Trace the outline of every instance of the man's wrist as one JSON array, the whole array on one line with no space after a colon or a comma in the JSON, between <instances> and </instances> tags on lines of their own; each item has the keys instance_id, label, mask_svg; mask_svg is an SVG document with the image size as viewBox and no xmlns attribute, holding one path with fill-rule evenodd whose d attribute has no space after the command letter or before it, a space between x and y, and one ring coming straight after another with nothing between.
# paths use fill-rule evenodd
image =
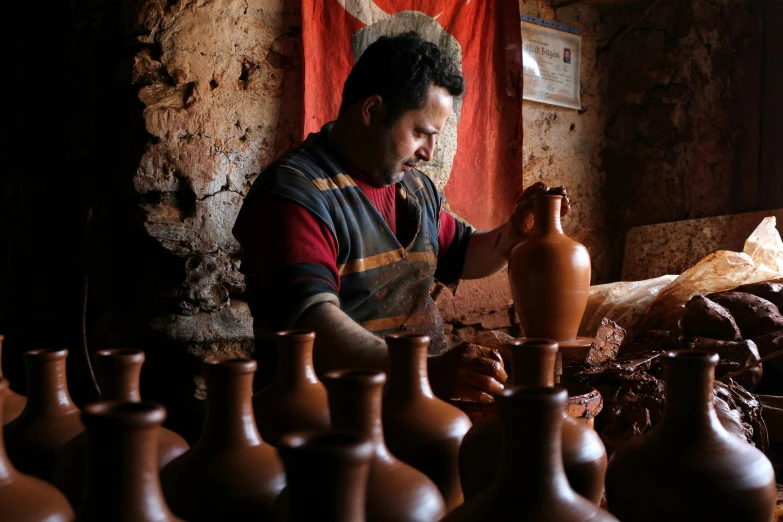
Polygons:
<instances>
[{"instance_id":1,"label":"man's wrist","mask_svg":"<svg viewBox=\"0 0 783 522\"><path fill-rule=\"evenodd\" d=\"M526 239L526 236L517 230L514 225L512 220L508 220L505 224L501 226L500 233L501 235L498 244L498 249L502 256L506 259L510 258L510 254L514 247Z\"/></svg>"}]
</instances>

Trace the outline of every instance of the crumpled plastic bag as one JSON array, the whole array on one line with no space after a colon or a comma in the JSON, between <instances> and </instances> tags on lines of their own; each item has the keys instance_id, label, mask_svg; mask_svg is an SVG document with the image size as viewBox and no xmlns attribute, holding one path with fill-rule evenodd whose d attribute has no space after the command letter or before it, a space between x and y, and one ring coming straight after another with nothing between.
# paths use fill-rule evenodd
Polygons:
<instances>
[{"instance_id":1,"label":"crumpled plastic bag","mask_svg":"<svg viewBox=\"0 0 783 522\"><path fill-rule=\"evenodd\" d=\"M627 342L642 333L653 329L676 330L678 321L685 313L685 305L692 296L730 290L739 286L783 277L783 242L777 230L775 217L766 217L746 240L743 252L719 251L710 254L679 276L669 275L642 281L613 283L591 287L586 310L580 328L580 335L594 336L604 316L610 318L628 331Z\"/></svg>"}]
</instances>

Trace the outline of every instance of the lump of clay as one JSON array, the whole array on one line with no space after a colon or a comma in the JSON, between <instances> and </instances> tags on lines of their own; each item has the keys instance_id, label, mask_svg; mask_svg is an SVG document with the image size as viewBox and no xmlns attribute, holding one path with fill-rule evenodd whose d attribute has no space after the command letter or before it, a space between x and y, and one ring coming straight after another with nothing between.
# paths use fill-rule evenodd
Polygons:
<instances>
[{"instance_id":1,"label":"lump of clay","mask_svg":"<svg viewBox=\"0 0 783 522\"><path fill-rule=\"evenodd\" d=\"M742 338L751 339L761 335L775 331L783 330L783 317L776 306L767 300L751 294L740 292L732 291L708 295L708 297L728 310L734 319L742 334Z\"/></svg>"},{"instance_id":2,"label":"lump of clay","mask_svg":"<svg viewBox=\"0 0 783 522\"><path fill-rule=\"evenodd\" d=\"M774 395L783 395L783 355L764 362L764 376L756 392ZM778 333L767 334L754 339L761 357L765 357L773 353L783 349L783 332L776 332Z\"/></svg>"},{"instance_id":3,"label":"lump of clay","mask_svg":"<svg viewBox=\"0 0 783 522\"><path fill-rule=\"evenodd\" d=\"M720 359L715 371L715 378L717 379L727 374L738 370L759 360L760 354L757 346L751 339L738 342L722 341L699 337L692 340L692 349L717 353ZM736 377L735 381L752 392L762 379L763 373L761 364Z\"/></svg>"},{"instance_id":4,"label":"lump of clay","mask_svg":"<svg viewBox=\"0 0 783 522\"><path fill-rule=\"evenodd\" d=\"M743 285L735 289L735 291L747 293L758 296L771 302L779 308L783 307L783 279L777 279L753 284Z\"/></svg>"},{"instance_id":5,"label":"lump of clay","mask_svg":"<svg viewBox=\"0 0 783 522\"><path fill-rule=\"evenodd\" d=\"M604 317L596 333L595 338L586 357L585 361L589 367L615 358L618 353L626 334L626 330L610 319Z\"/></svg>"},{"instance_id":6,"label":"lump of clay","mask_svg":"<svg viewBox=\"0 0 783 522\"><path fill-rule=\"evenodd\" d=\"M742 338L740 330L732 316L727 309L704 296L695 296L686 304L687 314L681 319L680 326L682 333L687 336L698 336L729 341L737 341Z\"/></svg>"},{"instance_id":7,"label":"lump of clay","mask_svg":"<svg viewBox=\"0 0 783 522\"><path fill-rule=\"evenodd\" d=\"M768 451L769 443L766 428L762 419L762 407L760 403L754 396L741 386L730 380L726 383L716 381L713 389L714 403L717 415L722 425L731 433L740 439L755 445L764 452Z\"/></svg>"}]
</instances>

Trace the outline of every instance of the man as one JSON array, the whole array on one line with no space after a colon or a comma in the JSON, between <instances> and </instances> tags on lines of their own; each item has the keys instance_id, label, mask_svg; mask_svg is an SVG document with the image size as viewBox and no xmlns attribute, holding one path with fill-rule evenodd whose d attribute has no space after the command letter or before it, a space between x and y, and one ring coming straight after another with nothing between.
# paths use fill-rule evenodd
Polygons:
<instances>
[{"instance_id":1,"label":"man","mask_svg":"<svg viewBox=\"0 0 783 522\"><path fill-rule=\"evenodd\" d=\"M256 332L258 357L265 359L269 356L268 336L275 330L298 328L316 331L315 360L317 372L340 368L386 368L388 358L383 334L403 330L432 336L428 368L433 391L439 396L485 401L501 390L507 377L498 352L462 346L448 351L441 318L430 295L435 279L445 283L488 276L504 268L511 249L528 235L532 226L532 196L549 190L539 182L521 195L510 221L491 231L475 231L442 210L442 200L431 180L415 168L420 161L431 161L438 137L452 111L454 98L463 95L466 83L448 56L413 32L393 37L383 37L368 47L347 78L338 118L268 167L256 180L238 217L234 233L243 248L242 269L248 276L248 296ZM564 214L569 208L564 188L549 191L564 196ZM274 367L261 363L261 371Z\"/></svg>"}]
</instances>

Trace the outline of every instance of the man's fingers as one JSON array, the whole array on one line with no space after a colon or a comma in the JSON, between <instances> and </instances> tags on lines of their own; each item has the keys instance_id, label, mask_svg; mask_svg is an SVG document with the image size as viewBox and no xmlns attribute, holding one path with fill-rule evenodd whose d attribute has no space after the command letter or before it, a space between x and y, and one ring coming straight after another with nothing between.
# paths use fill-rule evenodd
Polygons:
<instances>
[{"instance_id":1,"label":"man's fingers","mask_svg":"<svg viewBox=\"0 0 783 522\"><path fill-rule=\"evenodd\" d=\"M565 216L569 212L570 208L570 200L568 197L566 188L563 186L558 186L548 190L548 194L553 195L558 195L562 196L563 200L561 204L561 210L560 212L561 216Z\"/></svg>"},{"instance_id":2,"label":"man's fingers","mask_svg":"<svg viewBox=\"0 0 783 522\"><path fill-rule=\"evenodd\" d=\"M534 184L527 187L517 199L517 203L521 203L527 200L530 200L536 196L547 193L549 189L543 182L538 182Z\"/></svg>"},{"instance_id":3,"label":"man's fingers","mask_svg":"<svg viewBox=\"0 0 783 522\"><path fill-rule=\"evenodd\" d=\"M469 369L481 374L488 376L496 380L502 384L506 382L508 376L501 362L500 362L489 359L481 358L470 359L469 364Z\"/></svg>"},{"instance_id":4,"label":"man's fingers","mask_svg":"<svg viewBox=\"0 0 783 522\"><path fill-rule=\"evenodd\" d=\"M500 393L505 387L497 380L487 375L466 369L464 369L459 372L459 377L461 385L475 388L491 395L493 394Z\"/></svg>"}]
</instances>

